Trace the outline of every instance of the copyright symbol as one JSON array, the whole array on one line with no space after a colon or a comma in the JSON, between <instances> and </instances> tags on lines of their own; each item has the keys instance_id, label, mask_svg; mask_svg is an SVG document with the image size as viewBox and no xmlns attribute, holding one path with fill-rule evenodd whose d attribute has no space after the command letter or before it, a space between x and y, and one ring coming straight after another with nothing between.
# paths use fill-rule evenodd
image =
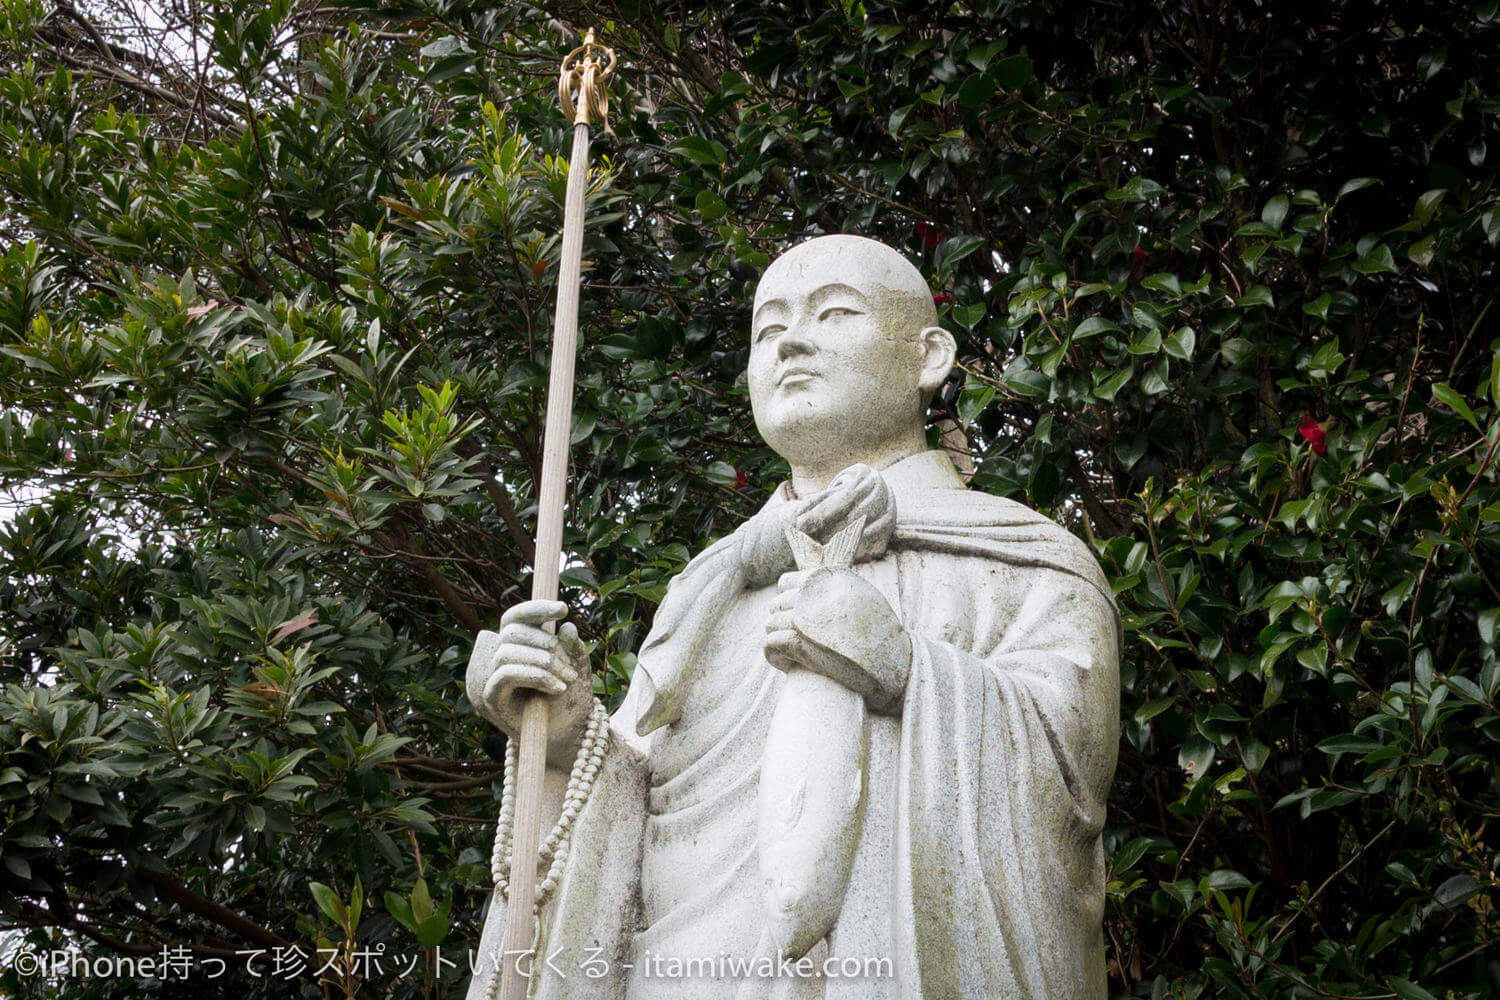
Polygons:
<instances>
[{"instance_id":1,"label":"copyright symbol","mask_svg":"<svg viewBox=\"0 0 1500 1000\"><path fill-rule=\"evenodd\" d=\"M42 963L40 957L31 951L21 951L14 957L13 966L16 972L23 977L31 977L42 971Z\"/></svg>"}]
</instances>

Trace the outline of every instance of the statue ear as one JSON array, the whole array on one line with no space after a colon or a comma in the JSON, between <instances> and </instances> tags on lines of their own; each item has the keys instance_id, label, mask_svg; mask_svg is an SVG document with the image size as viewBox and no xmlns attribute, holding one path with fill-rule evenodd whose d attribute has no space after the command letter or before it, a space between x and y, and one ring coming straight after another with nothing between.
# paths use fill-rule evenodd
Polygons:
<instances>
[{"instance_id":1,"label":"statue ear","mask_svg":"<svg viewBox=\"0 0 1500 1000\"><path fill-rule=\"evenodd\" d=\"M919 379L919 387L925 396L932 394L942 385L956 362L956 340L947 330L936 326L928 326L919 333L919 341L923 350L922 370Z\"/></svg>"}]
</instances>

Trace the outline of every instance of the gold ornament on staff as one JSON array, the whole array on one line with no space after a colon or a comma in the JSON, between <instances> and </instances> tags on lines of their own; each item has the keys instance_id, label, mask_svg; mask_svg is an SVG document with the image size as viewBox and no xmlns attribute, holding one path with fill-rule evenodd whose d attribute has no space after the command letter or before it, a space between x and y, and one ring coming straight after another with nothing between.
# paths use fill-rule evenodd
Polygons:
<instances>
[{"instance_id":1,"label":"gold ornament on staff","mask_svg":"<svg viewBox=\"0 0 1500 1000\"><path fill-rule=\"evenodd\" d=\"M561 64L558 99L575 126L568 176L544 437L532 595L532 600L557 600L562 548L562 534L572 410L585 197L588 173L589 125L595 118L610 135L606 86L616 67L614 51L596 43L590 28L582 45L568 53ZM549 708L546 697L532 694L523 704L515 783L515 805L506 929L502 949L499 1000L525 1000L530 982L517 963L534 946L536 881Z\"/></svg>"},{"instance_id":2,"label":"gold ornament on staff","mask_svg":"<svg viewBox=\"0 0 1500 1000\"><path fill-rule=\"evenodd\" d=\"M615 72L616 58L613 50L595 42L592 27L587 33L583 44L567 53L561 65L558 89L559 102L565 114L571 117L575 125L588 125L591 117L595 118L613 138L614 134L608 122L608 99L607 84Z\"/></svg>"}]
</instances>

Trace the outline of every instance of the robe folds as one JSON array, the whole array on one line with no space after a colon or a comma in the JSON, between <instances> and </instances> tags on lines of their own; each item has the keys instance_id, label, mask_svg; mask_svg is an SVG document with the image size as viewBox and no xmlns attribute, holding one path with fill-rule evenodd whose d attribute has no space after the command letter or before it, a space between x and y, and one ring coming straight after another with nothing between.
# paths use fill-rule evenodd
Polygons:
<instances>
[{"instance_id":1,"label":"robe folds","mask_svg":"<svg viewBox=\"0 0 1500 1000\"><path fill-rule=\"evenodd\" d=\"M853 1000L1100 1000L1106 996L1102 923L1106 862L1100 835L1117 752L1119 621L1107 583L1086 545L1024 505L967 490L941 453L927 451L882 471L896 503L896 527L885 556L854 567L886 597L912 639L913 656L905 693L895 714L870 716L866 816L838 923L812 954L813 975L745 979L763 923L755 823L759 761L783 676L762 658L765 619L777 586L756 583L746 564L757 518L771 518L791 494L784 486L755 519L702 552L674 580L643 646L627 699L613 717L606 762L574 829L567 870L540 917L534 995L539 998ZM505 903L492 899L469 997L487 997L496 965Z\"/></svg>"}]
</instances>

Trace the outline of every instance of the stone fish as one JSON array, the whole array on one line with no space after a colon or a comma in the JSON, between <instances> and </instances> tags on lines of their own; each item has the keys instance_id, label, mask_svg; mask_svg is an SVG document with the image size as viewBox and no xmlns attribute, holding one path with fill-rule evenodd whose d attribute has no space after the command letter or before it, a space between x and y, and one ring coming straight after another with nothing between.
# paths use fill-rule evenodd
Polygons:
<instances>
[{"instance_id":1,"label":"stone fish","mask_svg":"<svg viewBox=\"0 0 1500 1000\"><path fill-rule=\"evenodd\" d=\"M757 951L793 960L800 958L830 932L841 910L863 823L868 749L867 707L862 696L832 679L805 669L788 669L771 722L760 776L758 802L759 866L764 883L767 926ZM799 569L822 573L853 573L852 566L865 523L862 517L840 531L824 545L792 526L786 530Z\"/></svg>"}]
</instances>

